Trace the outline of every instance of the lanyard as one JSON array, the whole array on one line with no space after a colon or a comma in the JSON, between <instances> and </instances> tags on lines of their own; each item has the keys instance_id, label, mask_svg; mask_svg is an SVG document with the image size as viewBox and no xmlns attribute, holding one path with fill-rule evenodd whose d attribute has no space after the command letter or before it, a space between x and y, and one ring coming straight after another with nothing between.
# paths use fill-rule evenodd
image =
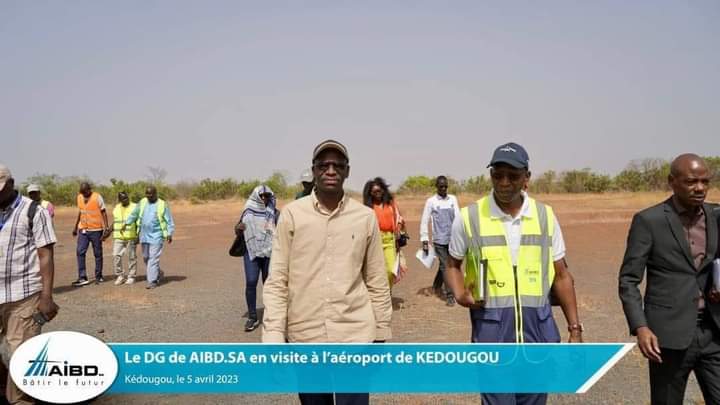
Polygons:
<instances>
[{"instance_id":1,"label":"lanyard","mask_svg":"<svg viewBox=\"0 0 720 405\"><path fill-rule=\"evenodd\" d=\"M20 203L22 199L20 194L18 193L17 197L11 206L4 210L2 215L0 215L0 230L2 230L3 229L5 224L10 217L11 215Z\"/></svg>"}]
</instances>

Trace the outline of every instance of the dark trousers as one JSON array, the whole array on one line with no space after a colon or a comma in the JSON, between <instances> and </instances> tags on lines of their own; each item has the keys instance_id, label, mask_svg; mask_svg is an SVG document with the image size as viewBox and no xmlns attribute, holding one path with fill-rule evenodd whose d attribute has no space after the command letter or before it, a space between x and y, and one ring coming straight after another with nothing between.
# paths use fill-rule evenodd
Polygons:
<instances>
[{"instance_id":1,"label":"dark trousers","mask_svg":"<svg viewBox=\"0 0 720 405\"><path fill-rule=\"evenodd\" d=\"M547 394L482 394L481 396L483 404L492 405L545 405L547 401Z\"/></svg>"},{"instance_id":2,"label":"dark trousers","mask_svg":"<svg viewBox=\"0 0 720 405\"><path fill-rule=\"evenodd\" d=\"M661 348L662 363L649 362L649 368L651 392L651 401L652 405L669 404L682 404L690 371L694 371L703 395L706 404L720 404L720 331L709 318L696 327L695 334L689 347L684 350L676 350Z\"/></svg>"},{"instance_id":3,"label":"dark trousers","mask_svg":"<svg viewBox=\"0 0 720 405\"><path fill-rule=\"evenodd\" d=\"M81 230L78 234L77 247L76 255L77 255L78 270L79 278L87 279L86 266L86 253L90 244L92 244L95 261L95 278L102 277L103 260L102 243L102 239L103 231L93 231L83 232Z\"/></svg>"},{"instance_id":4,"label":"dark trousers","mask_svg":"<svg viewBox=\"0 0 720 405\"><path fill-rule=\"evenodd\" d=\"M302 405L369 405L369 393L356 394L340 393L335 394L331 393L300 393L299 398Z\"/></svg>"},{"instance_id":5,"label":"dark trousers","mask_svg":"<svg viewBox=\"0 0 720 405\"><path fill-rule=\"evenodd\" d=\"M257 257L251 261L247 252L244 254L244 267L246 282L245 294L248 311L248 318L257 320L257 306L256 302L257 296L257 285L261 274L262 276L263 285L268 276L270 258Z\"/></svg>"},{"instance_id":6,"label":"dark trousers","mask_svg":"<svg viewBox=\"0 0 720 405\"><path fill-rule=\"evenodd\" d=\"M436 290L442 288L444 284L444 274L447 267L447 263L449 252L449 246L447 245L433 244L435 252L439 262L439 267L434 280L433 284L433 288ZM451 297L452 293L451 289L445 286L444 290L445 290L446 297Z\"/></svg>"}]
</instances>

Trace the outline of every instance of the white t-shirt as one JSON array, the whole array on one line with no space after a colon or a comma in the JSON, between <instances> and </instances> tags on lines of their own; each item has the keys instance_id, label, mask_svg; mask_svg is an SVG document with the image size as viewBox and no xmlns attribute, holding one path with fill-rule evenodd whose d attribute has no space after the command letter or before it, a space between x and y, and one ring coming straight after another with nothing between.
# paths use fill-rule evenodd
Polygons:
<instances>
[{"instance_id":1,"label":"white t-shirt","mask_svg":"<svg viewBox=\"0 0 720 405\"><path fill-rule=\"evenodd\" d=\"M521 227L522 217L533 217L529 209L528 194L522 191L524 201L518 216L514 218L502 211L495 201L493 192L491 190L490 199L490 213L493 218L498 218L502 221L505 231L508 246L509 246L513 265L517 265L517 257L520 245L521 235ZM449 254L459 260L464 259L469 245L462 216L457 216L453 222L451 234L451 239L449 247ZM557 261L565 257L566 248L564 242L561 229L555 215L553 215L555 224L552 238L553 256L553 261Z\"/></svg>"}]
</instances>

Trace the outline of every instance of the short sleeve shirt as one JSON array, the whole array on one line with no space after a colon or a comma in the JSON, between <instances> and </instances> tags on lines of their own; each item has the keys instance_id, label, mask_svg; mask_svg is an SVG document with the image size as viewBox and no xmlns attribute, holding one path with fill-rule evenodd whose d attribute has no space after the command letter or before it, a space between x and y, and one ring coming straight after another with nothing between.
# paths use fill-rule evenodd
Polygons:
<instances>
[{"instance_id":1,"label":"short sleeve shirt","mask_svg":"<svg viewBox=\"0 0 720 405\"><path fill-rule=\"evenodd\" d=\"M57 242L56 237L50 216L47 210L39 205L33 219L32 233L29 224L28 211L32 202L29 198L18 195L16 199L7 209L0 211L2 228L0 230L0 280L4 281L3 286L0 286L0 304L22 300L42 290L42 282L40 274L40 266L37 249Z\"/></svg>"}]
</instances>

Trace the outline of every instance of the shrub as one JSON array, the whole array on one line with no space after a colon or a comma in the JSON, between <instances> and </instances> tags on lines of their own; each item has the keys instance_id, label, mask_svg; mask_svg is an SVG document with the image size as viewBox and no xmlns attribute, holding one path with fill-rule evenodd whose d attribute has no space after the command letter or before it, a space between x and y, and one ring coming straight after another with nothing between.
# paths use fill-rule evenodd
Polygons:
<instances>
[{"instance_id":1,"label":"shrub","mask_svg":"<svg viewBox=\"0 0 720 405\"><path fill-rule=\"evenodd\" d=\"M411 176L405 179L398 189L398 193L422 194L426 194L431 193L435 191L435 178L427 177L429 176L420 175L418 176Z\"/></svg>"}]
</instances>

